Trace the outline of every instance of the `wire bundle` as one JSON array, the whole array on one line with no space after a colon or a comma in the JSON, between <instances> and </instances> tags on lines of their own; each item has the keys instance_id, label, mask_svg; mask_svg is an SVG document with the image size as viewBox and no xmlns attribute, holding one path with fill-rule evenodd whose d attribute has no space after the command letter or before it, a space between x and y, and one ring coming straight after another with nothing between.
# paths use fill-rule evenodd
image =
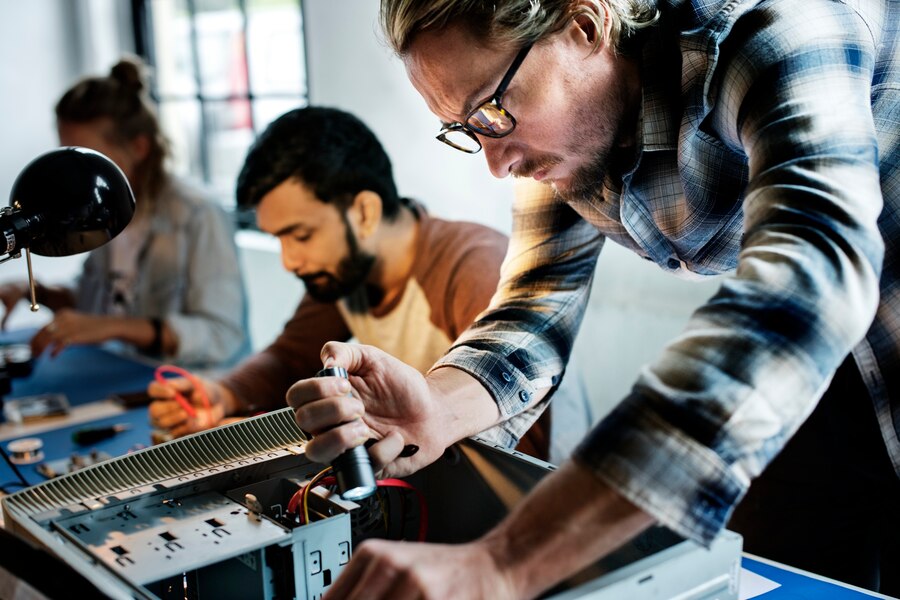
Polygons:
<instances>
[{"instance_id":1,"label":"wire bundle","mask_svg":"<svg viewBox=\"0 0 900 600\"><path fill-rule=\"evenodd\" d=\"M287 513L298 517L301 525L306 524L310 522L308 502L309 491L318 485L331 486L336 484L335 476L329 475L332 467L327 467L318 473L305 485L299 489L292 496L288 504ZM427 534L428 518L427 505L423 494L415 487L403 480L390 478L375 481L379 488L397 488L410 490L416 493L418 502L420 519L417 535L417 541L425 541ZM385 521L385 526L387 530L387 516L382 502L381 506Z\"/></svg>"}]
</instances>

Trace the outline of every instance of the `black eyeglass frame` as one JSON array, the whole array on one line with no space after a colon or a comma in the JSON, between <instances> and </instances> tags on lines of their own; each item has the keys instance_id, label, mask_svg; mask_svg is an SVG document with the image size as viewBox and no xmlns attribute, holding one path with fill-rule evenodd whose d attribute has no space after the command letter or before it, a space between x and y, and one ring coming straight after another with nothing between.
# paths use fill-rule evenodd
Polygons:
<instances>
[{"instance_id":1,"label":"black eyeglass frame","mask_svg":"<svg viewBox=\"0 0 900 600\"><path fill-rule=\"evenodd\" d=\"M506 91L511 81L529 52L533 48L533 43L529 43L520 50L507 70L493 94L476 105L466 116L463 122L456 122L444 124L436 139L456 149L466 153L474 154L482 150L482 145L476 134L492 138L501 138L507 136L515 130L517 123L515 117L504 108L501 103L502 96ZM490 130L477 128L468 123L474 114L483 109L487 105L491 105L501 114L510 120L511 125L508 130L498 133ZM452 132L460 132L465 134L477 144L477 149L471 150L458 145L445 136Z\"/></svg>"}]
</instances>

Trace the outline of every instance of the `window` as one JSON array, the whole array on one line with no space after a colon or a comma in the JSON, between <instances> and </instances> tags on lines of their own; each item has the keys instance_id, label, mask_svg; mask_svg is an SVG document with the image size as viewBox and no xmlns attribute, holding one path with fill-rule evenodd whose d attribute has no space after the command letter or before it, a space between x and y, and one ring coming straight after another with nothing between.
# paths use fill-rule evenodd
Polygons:
<instances>
[{"instance_id":1,"label":"window","mask_svg":"<svg viewBox=\"0 0 900 600\"><path fill-rule=\"evenodd\" d=\"M162 126L171 144L174 172L205 183L225 207L233 207L235 181L247 150L258 132L276 117L290 109L307 104L307 72L303 30L304 24L302 0L132 0L136 49L153 68L150 96L157 102Z\"/></svg>"}]
</instances>

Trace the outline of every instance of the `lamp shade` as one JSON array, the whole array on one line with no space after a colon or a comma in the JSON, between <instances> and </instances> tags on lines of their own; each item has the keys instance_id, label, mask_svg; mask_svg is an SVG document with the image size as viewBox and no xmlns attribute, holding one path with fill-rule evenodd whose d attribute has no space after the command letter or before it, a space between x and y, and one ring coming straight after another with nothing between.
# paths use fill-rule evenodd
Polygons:
<instances>
[{"instance_id":1,"label":"lamp shade","mask_svg":"<svg viewBox=\"0 0 900 600\"><path fill-rule=\"evenodd\" d=\"M117 165L101 153L81 147L65 147L48 152L36 158L23 169L12 186L9 207L0 218L0 233L6 237L6 253L13 254L23 248L30 248L33 253L46 256L66 256L91 250L108 242L125 228L134 214L135 200L127 179Z\"/></svg>"}]
</instances>

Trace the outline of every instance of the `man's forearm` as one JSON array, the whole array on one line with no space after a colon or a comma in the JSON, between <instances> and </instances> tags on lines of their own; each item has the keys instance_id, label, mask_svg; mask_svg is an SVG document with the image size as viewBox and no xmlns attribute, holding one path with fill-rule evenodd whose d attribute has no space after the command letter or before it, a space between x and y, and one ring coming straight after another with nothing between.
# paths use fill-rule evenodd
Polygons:
<instances>
[{"instance_id":1,"label":"man's forearm","mask_svg":"<svg viewBox=\"0 0 900 600\"><path fill-rule=\"evenodd\" d=\"M480 381L463 370L447 366L436 369L425 377L433 396L445 410L443 418L448 440L447 445L476 434L496 425L501 419L501 412L496 402ZM528 404L523 406L524 409L541 401L549 389L545 389L533 395Z\"/></svg>"},{"instance_id":2,"label":"man's forearm","mask_svg":"<svg viewBox=\"0 0 900 600\"><path fill-rule=\"evenodd\" d=\"M654 518L631 503L583 466L569 460L557 471L548 476L496 527L476 543L483 545L494 559L496 566L516 592L516 597L533 597L606 555L653 524Z\"/></svg>"}]
</instances>

